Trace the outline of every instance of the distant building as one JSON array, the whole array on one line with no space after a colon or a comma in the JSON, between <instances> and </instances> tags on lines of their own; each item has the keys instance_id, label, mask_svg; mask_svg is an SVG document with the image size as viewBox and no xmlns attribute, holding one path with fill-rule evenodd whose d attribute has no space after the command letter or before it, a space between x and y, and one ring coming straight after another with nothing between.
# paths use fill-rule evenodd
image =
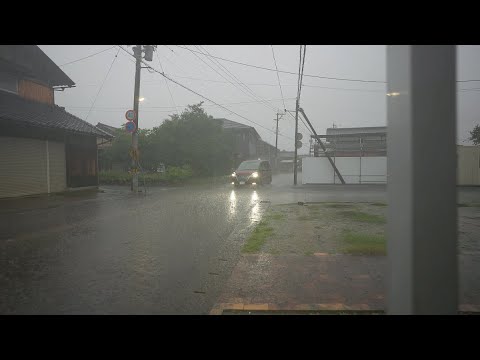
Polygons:
<instances>
[{"instance_id":1,"label":"distant building","mask_svg":"<svg viewBox=\"0 0 480 360\"><path fill-rule=\"evenodd\" d=\"M97 156L97 138L110 139L111 135L55 105L54 91L74 87L74 82L36 45L1 45L0 50L0 154L0 198L38 194L60 192L73 188L98 185Z\"/></svg>"},{"instance_id":2,"label":"distant building","mask_svg":"<svg viewBox=\"0 0 480 360\"><path fill-rule=\"evenodd\" d=\"M243 124L227 119L222 118L220 119L215 119L220 121L224 130L227 135L231 135L232 155L231 153L232 161L232 168L236 168L241 162L245 160L263 158L261 159L269 160L273 164L275 149L275 147L263 141L254 127Z\"/></svg>"},{"instance_id":3,"label":"distant building","mask_svg":"<svg viewBox=\"0 0 480 360\"><path fill-rule=\"evenodd\" d=\"M98 139L97 143L98 149L98 171L127 171L127 165L118 163L105 158L103 155L106 149L112 146L112 141L121 129L105 124L99 122L96 126L99 129L109 134L113 138L107 139Z\"/></svg>"},{"instance_id":4,"label":"distant building","mask_svg":"<svg viewBox=\"0 0 480 360\"><path fill-rule=\"evenodd\" d=\"M98 122L96 126L96 127L109 134L113 137L115 137L116 133L121 129L109 125Z\"/></svg>"},{"instance_id":5,"label":"distant building","mask_svg":"<svg viewBox=\"0 0 480 360\"><path fill-rule=\"evenodd\" d=\"M338 157L367 156L386 156L386 145L387 127L356 127L354 128L328 128L325 135L318 136L322 141L327 149L327 153L331 156ZM310 155L316 157L325 155L319 144L313 141L310 151ZM313 134L311 139L316 139Z\"/></svg>"}]
</instances>

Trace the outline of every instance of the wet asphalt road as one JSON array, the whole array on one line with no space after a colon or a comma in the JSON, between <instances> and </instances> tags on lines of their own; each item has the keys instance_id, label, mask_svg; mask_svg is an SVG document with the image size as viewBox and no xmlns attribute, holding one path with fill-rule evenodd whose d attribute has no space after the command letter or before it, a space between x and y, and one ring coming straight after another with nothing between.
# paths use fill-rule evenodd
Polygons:
<instances>
[{"instance_id":1,"label":"wet asphalt road","mask_svg":"<svg viewBox=\"0 0 480 360\"><path fill-rule=\"evenodd\" d=\"M170 188L149 187L146 195L133 196L126 187L101 187L105 192L79 196L57 196L44 199L2 200L0 210L0 314L207 314L215 302L238 260L245 235L271 203L290 203L300 201L385 201L385 186L369 186L342 188L334 186L320 188L302 187L294 189L291 185L291 175L277 175L271 185L234 189L228 184Z\"/></svg>"}]
</instances>

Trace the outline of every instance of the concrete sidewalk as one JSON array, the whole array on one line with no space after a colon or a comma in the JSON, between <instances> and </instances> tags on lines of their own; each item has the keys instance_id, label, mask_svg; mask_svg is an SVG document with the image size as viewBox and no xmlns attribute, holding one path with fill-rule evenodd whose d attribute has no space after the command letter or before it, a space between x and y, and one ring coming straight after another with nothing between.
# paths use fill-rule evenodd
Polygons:
<instances>
[{"instance_id":1,"label":"concrete sidewalk","mask_svg":"<svg viewBox=\"0 0 480 360\"><path fill-rule=\"evenodd\" d=\"M343 255L314 254L316 256L286 255L276 256L268 254L243 256L239 262L219 299L209 314L220 315L225 310L249 310L253 311L276 310L300 310L304 311L321 310L386 310L385 289L386 258ZM480 312L480 284L478 280L479 264L478 260L469 255L459 255L461 283L460 288L460 311L469 312Z\"/></svg>"},{"instance_id":2,"label":"concrete sidewalk","mask_svg":"<svg viewBox=\"0 0 480 360\"><path fill-rule=\"evenodd\" d=\"M217 315L234 310L262 311L269 310L291 311L348 310L365 310L386 311L386 280L387 260L386 256L372 256L350 255L335 253L317 252L312 255L300 254L273 254L268 252L270 245L268 241L259 253L242 255L215 306L211 309L210 314ZM480 312L480 207L460 207L459 212L459 312ZM302 221L303 228L309 227L308 222ZM300 243L301 239L291 239L296 244ZM292 220L288 218L280 220L284 222ZM309 236L303 232L302 237ZM277 240L271 238L270 243ZM275 227L275 223L270 224Z\"/></svg>"}]
</instances>

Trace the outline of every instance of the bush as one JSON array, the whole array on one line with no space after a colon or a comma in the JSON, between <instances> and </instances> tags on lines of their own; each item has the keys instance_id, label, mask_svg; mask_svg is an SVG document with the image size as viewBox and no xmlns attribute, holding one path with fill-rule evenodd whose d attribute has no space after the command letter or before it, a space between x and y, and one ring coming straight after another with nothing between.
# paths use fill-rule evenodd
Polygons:
<instances>
[{"instance_id":1,"label":"bush","mask_svg":"<svg viewBox=\"0 0 480 360\"><path fill-rule=\"evenodd\" d=\"M139 174L139 185L142 186L145 180L146 185L159 185L178 184L192 177L192 169L188 166L177 167L171 166L173 167L168 167L165 174L155 173L146 173L144 172ZM103 185L130 185L132 176L126 172L117 172L107 171L105 172L99 172L99 183Z\"/></svg>"}]
</instances>

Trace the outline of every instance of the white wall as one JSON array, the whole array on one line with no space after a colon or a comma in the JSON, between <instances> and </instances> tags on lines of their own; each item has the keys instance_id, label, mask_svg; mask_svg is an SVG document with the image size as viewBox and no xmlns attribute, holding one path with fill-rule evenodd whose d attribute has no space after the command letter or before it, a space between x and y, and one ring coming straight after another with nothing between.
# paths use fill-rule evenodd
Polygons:
<instances>
[{"instance_id":1,"label":"white wall","mask_svg":"<svg viewBox=\"0 0 480 360\"><path fill-rule=\"evenodd\" d=\"M346 184L373 183L386 183L387 179L386 173L387 169L387 161L386 157L338 157L333 159ZM307 157L302 159L302 184L341 184L340 180L336 175L327 157Z\"/></svg>"},{"instance_id":2,"label":"white wall","mask_svg":"<svg viewBox=\"0 0 480 360\"><path fill-rule=\"evenodd\" d=\"M306 157L302 159L302 184L332 184L334 180L334 171L327 158L317 157Z\"/></svg>"},{"instance_id":3,"label":"white wall","mask_svg":"<svg viewBox=\"0 0 480 360\"><path fill-rule=\"evenodd\" d=\"M362 169L361 167L362 175L362 183L387 183L387 157L362 157Z\"/></svg>"}]
</instances>

